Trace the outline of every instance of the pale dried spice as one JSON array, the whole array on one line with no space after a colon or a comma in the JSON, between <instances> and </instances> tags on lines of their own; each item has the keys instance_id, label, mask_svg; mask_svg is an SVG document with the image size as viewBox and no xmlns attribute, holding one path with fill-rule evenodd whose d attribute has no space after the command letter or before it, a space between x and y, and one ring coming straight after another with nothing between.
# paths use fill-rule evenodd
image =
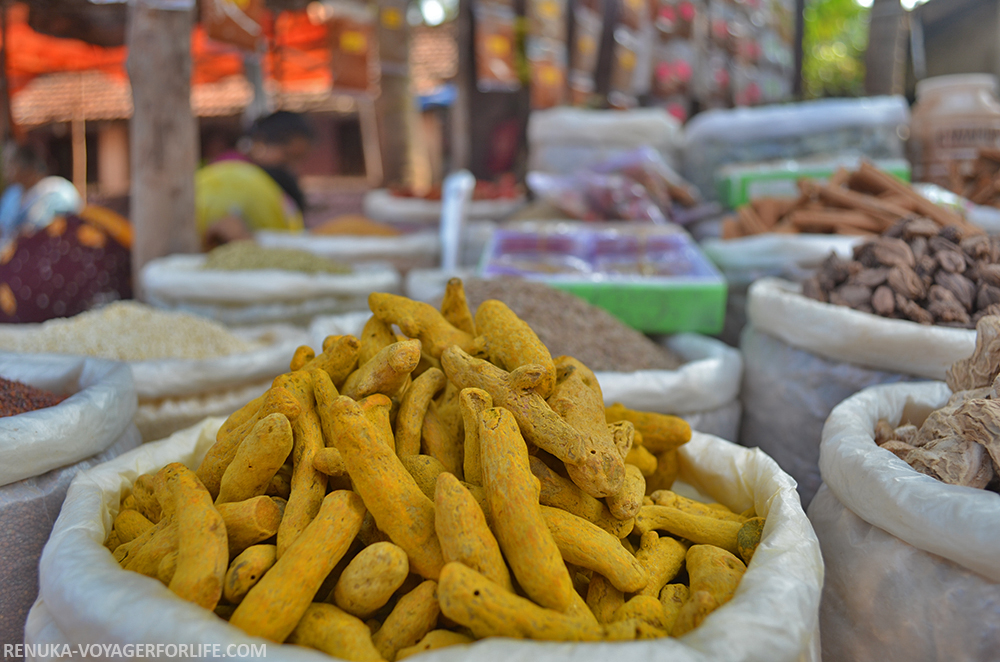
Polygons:
<instances>
[{"instance_id":1,"label":"pale dried spice","mask_svg":"<svg viewBox=\"0 0 1000 662\"><path fill-rule=\"evenodd\" d=\"M966 269L966 258L960 251L939 251L936 256L939 263L942 269L952 273L963 273Z\"/></svg>"},{"instance_id":2,"label":"pale dried spice","mask_svg":"<svg viewBox=\"0 0 1000 662\"><path fill-rule=\"evenodd\" d=\"M923 299L926 295L926 286L919 276L909 267L896 265L890 270L887 280L890 287L898 294L908 299L913 300Z\"/></svg>"},{"instance_id":3,"label":"pale dried spice","mask_svg":"<svg viewBox=\"0 0 1000 662\"><path fill-rule=\"evenodd\" d=\"M928 243L926 238L922 236L918 236L910 240L910 247L916 259L918 260L928 254Z\"/></svg>"},{"instance_id":4,"label":"pale dried spice","mask_svg":"<svg viewBox=\"0 0 1000 662\"><path fill-rule=\"evenodd\" d=\"M990 251L989 260L994 263L1000 262L1000 236L990 237Z\"/></svg>"},{"instance_id":5,"label":"pale dried spice","mask_svg":"<svg viewBox=\"0 0 1000 662\"><path fill-rule=\"evenodd\" d=\"M955 297L964 307L968 312L972 312L976 296L976 288L974 283L963 275L940 271L935 276L935 282L940 286L951 292Z\"/></svg>"},{"instance_id":6,"label":"pale dried spice","mask_svg":"<svg viewBox=\"0 0 1000 662\"><path fill-rule=\"evenodd\" d=\"M981 262L975 265L975 275L977 279L987 284L1000 287L1000 264L993 264Z\"/></svg>"},{"instance_id":7,"label":"pale dried spice","mask_svg":"<svg viewBox=\"0 0 1000 662\"><path fill-rule=\"evenodd\" d=\"M973 317L973 321L978 325L979 322L983 317L1000 315L1000 304L994 304L986 308L978 311Z\"/></svg>"},{"instance_id":8,"label":"pale dried spice","mask_svg":"<svg viewBox=\"0 0 1000 662\"><path fill-rule=\"evenodd\" d=\"M871 300L871 304L876 313L885 317L890 317L896 312L895 296L891 288L886 285L882 285L875 289Z\"/></svg>"},{"instance_id":9,"label":"pale dried spice","mask_svg":"<svg viewBox=\"0 0 1000 662\"><path fill-rule=\"evenodd\" d=\"M977 443L987 451L991 459L994 471L1000 472L1000 402L986 399L972 399L960 407L954 414L954 418L957 429L960 430L964 439Z\"/></svg>"},{"instance_id":10,"label":"pale dried spice","mask_svg":"<svg viewBox=\"0 0 1000 662\"><path fill-rule=\"evenodd\" d=\"M984 283L980 283L976 299L976 309L984 309L995 304L1000 304L1000 287L994 286Z\"/></svg>"},{"instance_id":11,"label":"pale dried spice","mask_svg":"<svg viewBox=\"0 0 1000 662\"><path fill-rule=\"evenodd\" d=\"M866 268L849 279L849 284L853 284L865 286L870 288L874 288L879 286L886 282L888 275L889 269L885 268Z\"/></svg>"},{"instance_id":12,"label":"pale dried spice","mask_svg":"<svg viewBox=\"0 0 1000 662\"><path fill-rule=\"evenodd\" d=\"M907 243L901 239L886 237L880 237L873 241L873 251L875 259L881 264L887 267L905 266L911 268L915 267L916 263L914 255Z\"/></svg>"},{"instance_id":13,"label":"pale dried spice","mask_svg":"<svg viewBox=\"0 0 1000 662\"><path fill-rule=\"evenodd\" d=\"M874 440L877 445L881 446L887 442L895 439L895 431L886 419L881 419L875 424L874 435Z\"/></svg>"},{"instance_id":14,"label":"pale dried spice","mask_svg":"<svg viewBox=\"0 0 1000 662\"><path fill-rule=\"evenodd\" d=\"M861 285L857 285L845 284L830 294L830 302L840 305L845 305L853 308L870 303L872 292L871 288Z\"/></svg>"},{"instance_id":15,"label":"pale dried spice","mask_svg":"<svg viewBox=\"0 0 1000 662\"><path fill-rule=\"evenodd\" d=\"M957 432L950 436L933 440L925 445L902 453L896 453L915 470L949 484L982 489L992 480L994 474L991 460L984 447L977 443L966 439Z\"/></svg>"},{"instance_id":16,"label":"pale dried spice","mask_svg":"<svg viewBox=\"0 0 1000 662\"><path fill-rule=\"evenodd\" d=\"M919 237L931 237L939 235L940 227L935 222L927 218L921 217L906 221L903 230L903 238L908 239Z\"/></svg>"},{"instance_id":17,"label":"pale dried spice","mask_svg":"<svg viewBox=\"0 0 1000 662\"><path fill-rule=\"evenodd\" d=\"M947 371L946 382L953 392L957 392L991 386L1000 371L1000 317L993 316L982 317L976 327L976 346L973 353L970 357L955 362Z\"/></svg>"},{"instance_id":18,"label":"pale dried spice","mask_svg":"<svg viewBox=\"0 0 1000 662\"><path fill-rule=\"evenodd\" d=\"M989 238L984 235L976 235L962 240L960 247L967 255L976 260L990 259L991 246Z\"/></svg>"},{"instance_id":19,"label":"pale dried spice","mask_svg":"<svg viewBox=\"0 0 1000 662\"><path fill-rule=\"evenodd\" d=\"M906 318L915 322L928 325L933 324L934 318L930 313L911 300L905 298L896 293L896 309Z\"/></svg>"},{"instance_id":20,"label":"pale dried spice","mask_svg":"<svg viewBox=\"0 0 1000 662\"><path fill-rule=\"evenodd\" d=\"M913 440L916 436L918 432L918 428L912 424L905 424L907 425L900 426L895 429L894 434L896 440L912 445Z\"/></svg>"},{"instance_id":21,"label":"pale dried spice","mask_svg":"<svg viewBox=\"0 0 1000 662\"><path fill-rule=\"evenodd\" d=\"M817 276L813 276L803 281L802 290L803 295L807 297L824 303L828 301L826 292L820 284Z\"/></svg>"},{"instance_id":22,"label":"pale dried spice","mask_svg":"<svg viewBox=\"0 0 1000 662\"><path fill-rule=\"evenodd\" d=\"M927 310L940 322L955 322L967 325L970 321L969 314L963 305L952 292L938 285L934 285L929 289Z\"/></svg>"},{"instance_id":23,"label":"pale dried spice","mask_svg":"<svg viewBox=\"0 0 1000 662\"><path fill-rule=\"evenodd\" d=\"M931 237L928 240L930 250L935 254L936 254L942 251L949 251L960 252L961 250L959 245L945 237L943 230L940 235Z\"/></svg>"}]
</instances>

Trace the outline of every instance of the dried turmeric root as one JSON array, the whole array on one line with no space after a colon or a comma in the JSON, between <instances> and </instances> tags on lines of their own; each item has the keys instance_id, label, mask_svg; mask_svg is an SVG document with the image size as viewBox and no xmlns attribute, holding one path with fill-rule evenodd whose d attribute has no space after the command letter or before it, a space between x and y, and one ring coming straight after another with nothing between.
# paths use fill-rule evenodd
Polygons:
<instances>
[{"instance_id":1,"label":"dried turmeric root","mask_svg":"<svg viewBox=\"0 0 1000 662\"><path fill-rule=\"evenodd\" d=\"M367 546L361 550L347 566L337 581L332 594L337 606L352 615L363 619L368 618L387 603L395 592L403 583L409 573L409 565L406 552L399 547L389 542L380 542Z\"/></svg>"},{"instance_id":2,"label":"dried turmeric root","mask_svg":"<svg viewBox=\"0 0 1000 662\"><path fill-rule=\"evenodd\" d=\"M271 480L283 465L293 447L293 436L291 424L284 415L275 413L261 419L253 428L241 444L221 479L217 503L237 502L264 494Z\"/></svg>"},{"instance_id":3,"label":"dried turmeric root","mask_svg":"<svg viewBox=\"0 0 1000 662\"><path fill-rule=\"evenodd\" d=\"M460 278L451 278L447 283L441 306L441 313L445 320L457 329L466 333L473 337L477 336L474 319L468 305L463 283Z\"/></svg>"},{"instance_id":4,"label":"dried turmeric root","mask_svg":"<svg viewBox=\"0 0 1000 662\"><path fill-rule=\"evenodd\" d=\"M556 367L549 351L531 328L502 302L497 300L486 300L476 310L475 327L483 339L483 347L491 362L507 371L512 371L524 365L541 365L545 375L537 385L536 390L542 398L547 398L551 395L556 384Z\"/></svg>"},{"instance_id":5,"label":"dried turmeric root","mask_svg":"<svg viewBox=\"0 0 1000 662\"><path fill-rule=\"evenodd\" d=\"M476 484L482 484L482 474L480 444L478 435L479 429L479 418L482 412L492 407L493 403L492 397L486 392L477 388L469 388L460 390L459 399L464 427L464 446L463 461L464 477L466 481Z\"/></svg>"},{"instance_id":6,"label":"dried turmeric root","mask_svg":"<svg viewBox=\"0 0 1000 662\"><path fill-rule=\"evenodd\" d=\"M460 330L451 325L433 306L422 302L413 301L404 297L383 293L372 293L369 297L369 306L375 316L387 323L397 325L407 337L419 339L428 353L438 359L449 346L456 345L467 351L471 350L474 340L471 334Z\"/></svg>"},{"instance_id":7,"label":"dried turmeric root","mask_svg":"<svg viewBox=\"0 0 1000 662\"><path fill-rule=\"evenodd\" d=\"M333 657L354 662L382 662L383 658L372 642L370 630L364 622L332 605L323 603L313 603L308 606L301 618L287 639L288 643L315 649Z\"/></svg>"},{"instance_id":8,"label":"dried turmeric root","mask_svg":"<svg viewBox=\"0 0 1000 662\"><path fill-rule=\"evenodd\" d=\"M397 455L414 455L420 452L421 431L426 413L434 395L444 387L447 380L443 372L436 368L430 368L414 380L403 394L396 419L395 432L395 443Z\"/></svg>"},{"instance_id":9,"label":"dried turmeric root","mask_svg":"<svg viewBox=\"0 0 1000 662\"><path fill-rule=\"evenodd\" d=\"M738 554L737 535L741 527L740 523L686 513L670 506L642 506L635 520L635 529L641 534L655 530L662 530L697 544L707 544L722 548L733 554Z\"/></svg>"},{"instance_id":10,"label":"dried turmeric root","mask_svg":"<svg viewBox=\"0 0 1000 662\"><path fill-rule=\"evenodd\" d=\"M559 475L550 468L538 457L532 456L529 460L531 471L540 481L540 504L559 508L587 520L619 539L626 537L633 530L634 520L619 520L613 516L605 503L589 495L567 478Z\"/></svg>"},{"instance_id":11,"label":"dried turmeric root","mask_svg":"<svg viewBox=\"0 0 1000 662\"><path fill-rule=\"evenodd\" d=\"M410 340L394 343L384 348L370 360L349 375L340 390L342 394L357 400L375 393L381 393L391 397L397 395L405 384L420 358L420 341Z\"/></svg>"}]
</instances>

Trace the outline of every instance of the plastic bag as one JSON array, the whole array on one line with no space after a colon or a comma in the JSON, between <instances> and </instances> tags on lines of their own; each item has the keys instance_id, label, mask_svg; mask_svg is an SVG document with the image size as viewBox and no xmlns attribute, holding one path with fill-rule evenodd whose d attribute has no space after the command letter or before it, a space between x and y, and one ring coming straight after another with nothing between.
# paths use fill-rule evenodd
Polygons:
<instances>
[{"instance_id":1,"label":"plastic bag","mask_svg":"<svg viewBox=\"0 0 1000 662\"><path fill-rule=\"evenodd\" d=\"M429 200L417 197L405 197L393 195L388 189L375 189L365 194L363 201L363 212L365 216L379 222L402 224L410 223L419 224L436 224L440 222L442 207L442 200ZM523 195L513 199L502 198L487 200L472 200L465 207L465 219L470 220L497 221L506 218L525 205L526 201Z\"/></svg>"},{"instance_id":2,"label":"plastic bag","mask_svg":"<svg viewBox=\"0 0 1000 662\"><path fill-rule=\"evenodd\" d=\"M539 172L528 172L527 182L532 191L543 200L566 213L570 218L594 221L616 220L647 221L663 224L667 222L663 213L653 201L644 187L629 177L619 174L602 174L585 171L570 175L555 175Z\"/></svg>"},{"instance_id":3,"label":"plastic bag","mask_svg":"<svg viewBox=\"0 0 1000 662\"><path fill-rule=\"evenodd\" d=\"M278 270L219 271L203 269L205 255L173 255L148 262L141 275L144 294L150 303L162 308L184 310L233 326L286 322L306 325L313 316L366 308L368 294L374 291L398 292L401 282L399 273L387 265L357 265L351 274L311 274Z\"/></svg>"},{"instance_id":4,"label":"plastic bag","mask_svg":"<svg viewBox=\"0 0 1000 662\"><path fill-rule=\"evenodd\" d=\"M617 402L638 410L678 415L691 423L694 429L737 442L740 408L739 399L743 362L740 352L715 339L695 334L684 333L662 338L659 342L686 361L676 370L650 370L627 373L595 372L607 406ZM318 348L326 336L348 334L360 337L363 327L372 315L360 312L344 315L316 318L310 328L311 343Z\"/></svg>"},{"instance_id":5,"label":"plastic bag","mask_svg":"<svg viewBox=\"0 0 1000 662\"><path fill-rule=\"evenodd\" d=\"M864 659L891 662L953 659L995 661L1000 645L1000 534L1000 495L989 491L949 485L915 471L903 461L874 444L874 424L883 417L896 426L904 416L917 424L932 410L944 405L952 392L942 383L874 387L852 397L834 409L823 431L820 463L825 484L808 511L822 545L827 574L821 611L824 659L833 662Z\"/></svg>"},{"instance_id":6,"label":"plastic bag","mask_svg":"<svg viewBox=\"0 0 1000 662\"><path fill-rule=\"evenodd\" d=\"M830 360L792 346L756 329L752 324L743 330L740 344L744 365L741 399L743 408L739 438L740 443L749 447L758 447L775 459L780 466L796 480L803 504L808 505L822 482L818 465L820 439L824 423L835 406L856 392L872 385L913 380L912 376L874 370L843 362Z\"/></svg>"},{"instance_id":7,"label":"plastic bag","mask_svg":"<svg viewBox=\"0 0 1000 662\"><path fill-rule=\"evenodd\" d=\"M74 393L71 397L52 407L0 419L0 559L0 644L17 644L23 641L25 618L37 595L38 560L72 479L78 472L102 463L138 446L142 442L131 420L136 405L131 376L126 366L108 361L67 356L0 353L0 376L59 393Z\"/></svg>"},{"instance_id":8,"label":"plastic bag","mask_svg":"<svg viewBox=\"0 0 1000 662\"><path fill-rule=\"evenodd\" d=\"M423 653L426 662L467 660L480 662L543 657L554 662L594 662L624 655L636 659L660 657L683 662L709 659L787 661L818 660L817 614L823 571L818 544L799 502L791 480L762 452L743 448L707 435L696 434L679 452L681 479L699 492L740 512L752 506L767 520L762 540L732 600L707 618L699 628L681 638L619 643L551 643L489 639L470 646ZM212 444L222 419L208 419L198 426L141 448L84 474L74 482L41 560L40 594L26 628L26 643L43 644L61 640L76 644L179 643L221 645L224 652L229 644L268 644L268 659L330 661L320 653L250 637L193 604L181 601L159 582L121 569L102 544L116 514L120 495L140 473L153 471L174 460L194 467Z\"/></svg>"}]
</instances>

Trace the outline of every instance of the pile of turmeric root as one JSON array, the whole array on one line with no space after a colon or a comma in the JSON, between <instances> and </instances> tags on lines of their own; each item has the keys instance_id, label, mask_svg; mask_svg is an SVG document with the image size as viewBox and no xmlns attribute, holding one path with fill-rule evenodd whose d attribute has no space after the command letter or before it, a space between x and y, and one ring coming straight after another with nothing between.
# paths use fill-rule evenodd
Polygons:
<instances>
[{"instance_id":1,"label":"pile of turmeric root","mask_svg":"<svg viewBox=\"0 0 1000 662\"><path fill-rule=\"evenodd\" d=\"M600 386L591 370L571 357L553 358L528 326L499 301L487 301L472 315L459 280L451 281L441 310L391 294L371 294L372 316L360 337L328 336L319 355L304 346L293 355L290 372L275 379L269 391L230 416L196 471L177 463L138 477L123 498L106 545L122 567L159 580L178 596L213 612L250 635L313 648L347 660L399 660L423 651L494 636L563 641L616 641L684 635L732 597L761 537L764 519L685 498L669 491L678 473L678 448L691 438L690 427L678 417L633 411L619 404L605 408Z\"/></svg>"}]
</instances>

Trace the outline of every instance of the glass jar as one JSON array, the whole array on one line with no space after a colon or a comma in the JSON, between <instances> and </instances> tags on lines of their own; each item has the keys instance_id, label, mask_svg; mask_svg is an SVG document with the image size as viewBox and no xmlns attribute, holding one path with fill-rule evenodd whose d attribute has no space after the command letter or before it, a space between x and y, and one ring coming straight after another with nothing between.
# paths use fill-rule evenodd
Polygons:
<instances>
[{"instance_id":1,"label":"glass jar","mask_svg":"<svg viewBox=\"0 0 1000 662\"><path fill-rule=\"evenodd\" d=\"M985 147L1000 148L1000 104L995 95L997 80L995 76L987 74L964 74L930 78L918 82L916 88L916 102L913 109L911 122L910 153L913 180L931 182L954 190L971 171L979 149Z\"/></svg>"}]
</instances>

